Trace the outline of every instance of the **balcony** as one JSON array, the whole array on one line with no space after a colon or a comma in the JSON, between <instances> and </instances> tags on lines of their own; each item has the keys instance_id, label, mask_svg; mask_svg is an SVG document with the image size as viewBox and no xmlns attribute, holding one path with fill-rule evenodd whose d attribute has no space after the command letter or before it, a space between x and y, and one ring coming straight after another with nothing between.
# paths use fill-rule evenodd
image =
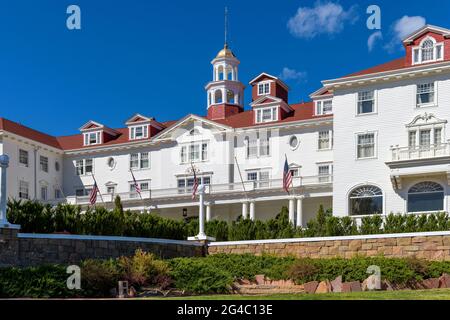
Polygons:
<instances>
[{"instance_id":1,"label":"balcony","mask_svg":"<svg viewBox=\"0 0 450 320\"><path fill-rule=\"evenodd\" d=\"M240 194L249 193L254 193L276 191L282 192L283 188L283 179L271 179L260 181L245 181L244 183L214 184L206 186L205 193L211 195L224 195L236 193ZM115 196L120 196L121 200L126 202L137 201L141 201L141 197L145 200L157 199L190 198L192 194L192 187L185 187L181 188L175 188L144 190L140 194L133 192L110 194L104 194L97 196L97 202L101 203L103 197L103 202L110 203L114 201ZM330 175L323 175L321 176L299 177L293 177L293 188L300 188L331 187L334 178ZM66 201L72 204L86 205L89 204L89 196L69 196Z\"/></svg>"},{"instance_id":2,"label":"balcony","mask_svg":"<svg viewBox=\"0 0 450 320\"><path fill-rule=\"evenodd\" d=\"M440 144L425 146L401 147L391 147L392 155L392 162L407 161L411 161L429 159L439 158L446 157L450 157L450 143L444 143Z\"/></svg>"}]
</instances>

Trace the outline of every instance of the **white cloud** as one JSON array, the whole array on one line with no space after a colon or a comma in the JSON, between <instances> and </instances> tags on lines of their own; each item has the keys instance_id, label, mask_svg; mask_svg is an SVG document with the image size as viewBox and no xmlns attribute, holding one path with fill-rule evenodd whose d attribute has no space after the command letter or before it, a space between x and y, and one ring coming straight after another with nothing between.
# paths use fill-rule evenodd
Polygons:
<instances>
[{"instance_id":1,"label":"white cloud","mask_svg":"<svg viewBox=\"0 0 450 320\"><path fill-rule=\"evenodd\" d=\"M326 34L330 35L340 33L344 28L345 23L355 23L359 18L356 10L356 6L353 6L346 11L340 4L331 2L325 2L317 1L313 8L307 7L299 7L295 16L290 18L287 24L287 26L291 34L296 37L301 38L311 39L320 34Z\"/></svg>"},{"instance_id":2,"label":"white cloud","mask_svg":"<svg viewBox=\"0 0 450 320\"><path fill-rule=\"evenodd\" d=\"M307 73L305 72L298 71L294 69L291 69L287 67L284 67L279 77L280 78L285 81L291 80L295 80L299 81L304 80L306 79Z\"/></svg>"},{"instance_id":3,"label":"white cloud","mask_svg":"<svg viewBox=\"0 0 450 320\"><path fill-rule=\"evenodd\" d=\"M401 41L405 38L410 34L424 26L426 23L426 19L421 16L404 16L393 23L392 29L393 33L393 37L389 43L384 48L391 52L396 50L396 49L401 47Z\"/></svg>"},{"instance_id":4,"label":"white cloud","mask_svg":"<svg viewBox=\"0 0 450 320\"><path fill-rule=\"evenodd\" d=\"M368 41L367 43L369 52L371 52L373 49L377 40L382 40L383 38L382 32L381 31L377 31L375 32L369 36Z\"/></svg>"}]
</instances>

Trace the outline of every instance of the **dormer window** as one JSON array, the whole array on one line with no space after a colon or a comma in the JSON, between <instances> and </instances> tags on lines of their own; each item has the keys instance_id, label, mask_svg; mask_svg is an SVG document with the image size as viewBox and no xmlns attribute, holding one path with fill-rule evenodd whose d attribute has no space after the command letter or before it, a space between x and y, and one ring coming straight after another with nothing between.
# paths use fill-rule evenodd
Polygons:
<instances>
[{"instance_id":1,"label":"dormer window","mask_svg":"<svg viewBox=\"0 0 450 320\"><path fill-rule=\"evenodd\" d=\"M263 123L277 121L278 119L278 107L269 107L267 108L261 108L255 109L255 118L256 116L255 122L258 123Z\"/></svg>"},{"instance_id":2,"label":"dormer window","mask_svg":"<svg viewBox=\"0 0 450 320\"><path fill-rule=\"evenodd\" d=\"M332 108L332 101L331 99L329 100L322 100L316 101L316 115L326 115L331 114L333 113Z\"/></svg>"},{"instance_id":3,"label":"dormer window","mask_svg":"<svg viewBox=\"0 0 450 320\"><path fill-rule=\"evenodd\" d=\"M418 64L430 62L443 60L443 52L444 48L443 43L436 43L435 39L431 37L426 37L421 43L418 47L413 48L412 55L413 53L413 63Z\"/></svg>"},{"instance_id":4,"label":"dormer window","mask_svg":"<svg viewBox=\"0 0 450 320\"><path fill-rule=\"evenodd\" d=\"M148 125L143 125L139 126L136 126L130 127L130 139L133 140L143 139L148 138Z\"/></svg>"},{"instance_id":5,"label":"dormer window","mask_svg":"<svg viewBox=\"0 0 450 320\"><path fill-rule=\"evenodd\" d=\"M84 145L86 146L100 144L101 142L101 131L97 131L95 132L88 132L83 134L84 136Z\"/></svg>"},{"instance_id":6,"label":"dormer window","mask_svg":"<svg viewBox=\"0 0 450 320\"><path fill-rule=\"evenodd\" d=\"M258 83L258 95L266 95L270 94L270 82L266 81L267 82L262 82Z\"/></svg>"}]
</instances>

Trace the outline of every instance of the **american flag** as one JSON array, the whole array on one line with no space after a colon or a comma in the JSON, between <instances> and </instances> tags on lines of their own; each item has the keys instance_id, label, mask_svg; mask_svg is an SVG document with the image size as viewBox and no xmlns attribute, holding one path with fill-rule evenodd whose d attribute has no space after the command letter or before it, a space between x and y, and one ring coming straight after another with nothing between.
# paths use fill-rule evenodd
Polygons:
<instances>
[{"instance_id":1,"label":"american flag","mask_svg":"<svg viewBox=\"0 0 450 320\"><path fill-rule=\"evenodd\" d=\"M99 191L98 187L96 182L95 181L92 191L91 189L90 198L90 204L93 205L96 203L97 199L97 194Z\"/></svg>"},{"instance_id":2,"label":"american flag","mask_svg":"<svg viewBox=\"0 0 450 320\"><path fill-rule=\"evenodd\" d=\"M192 197L193 201L195 199L198 187L198 182L197 180L195 168L192 165L192 169L194 174L194 178L193 178L194 180L192 190Z\"/></svg>"},{"instance_id":3,"label":"american flag","mask_svg":"<svg viewBox=\"0 0 450 320\"><path fill-rule=\"evenodd\" d=\"M292 182L293 177L292 176L292 172L290 171L288 162L287 157L286 157L283 174L283 187L285 191L289 193L289 189Z\"/></svg>"},{"instance_id":4,"label":"american flag","mask_svg":"<svg viewBox=\"0 0 450 320\"><path fill-rule=\"evenodd\" d=\"M139 185L136 180L132 170L131 171L132 176L135 189L135 190L140 196L141 192L141 189Z\"/></svg>"}]
</instances>

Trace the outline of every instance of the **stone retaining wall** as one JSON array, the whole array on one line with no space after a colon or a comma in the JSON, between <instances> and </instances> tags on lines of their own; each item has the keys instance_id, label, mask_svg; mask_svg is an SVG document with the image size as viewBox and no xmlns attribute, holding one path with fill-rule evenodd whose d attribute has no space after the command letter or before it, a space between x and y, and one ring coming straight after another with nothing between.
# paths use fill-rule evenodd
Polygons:
<instances>
[{"instance_id":1,"label":"stone retaining wall","mask_svg":"<svg viewBox=\"0 0 450 320\"><path fill-rule=\"evenodd\" d=\"M55 263L68 264L75 263L88 258L102 259L133 255L136 249L140 248L145 251L153 253L162 258L201 256L205 255L205 248L203 244L198 242L178 241L173 240L119 237L86 236L68 235L23 234L14 229L0 229L0 266L17 265L24 266L37 265L47 263Z\"/></svg>"},{"instance_id":2,"label":"stone retaining wall","mask_svg":"<svg viewBox=\"0 0 450 320\"><path fill-rule=\"evenodd\" d=\"M246 253L260 255L264 253L280 256L285 256L292 255L298 257L321 258L331 258L335 257L350 258L356 256L375 256L382 255L386 257L412 257L421 258L429 260L450 260L450 232L435 232L408 234L382 235L316 238L304 239L271 240L255 241L223 242L211 243L208 248L208 254L229 253L241 254Z\"/></svg>"}]
</instances>

